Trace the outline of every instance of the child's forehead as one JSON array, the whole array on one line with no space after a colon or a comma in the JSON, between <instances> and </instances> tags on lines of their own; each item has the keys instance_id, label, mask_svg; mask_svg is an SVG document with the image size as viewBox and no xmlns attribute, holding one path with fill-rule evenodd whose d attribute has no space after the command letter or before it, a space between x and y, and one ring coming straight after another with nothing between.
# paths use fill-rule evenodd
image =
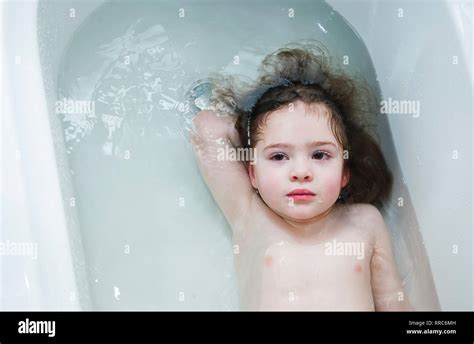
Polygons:
<instances>
[{"instance_id":1,"label":"child's forehead","mask_svg":"<svg viewBox=\"0 0 474 344\"><path fill-rule=\"evenodd\" d=\"M295 112L311 114L328 114L329 110L325 104L317 102L307 103L298 99L283 106L274 112Z\"/></svg>"},{"instance_id":2,"label":"child's forehead","mask_svg":"<svg viewBox=\"0 0 474 344\"><path fill-rule=\"evenodd\" d=\"M308 105L301 102L288 104L266 115L265 122L265 127L269 130L284 126L284 127L289 129L295 126L302 126L321 127L321 129L329 129L330 118L330 114L327 108L322 104L314 104Z\"/></svg>"},{"instance_id":3,"label":"child's forehead","mask_svg":"<svg viewBox=\"0 0 474 344\"><path fill-rule=\"evenodd\" d=\"M268 120L261 133L261 136L264 142L271 142L276 141L281 142L292 143L296 145L303 145L307 142L318 140L336 143L336 139L330 126L327 116L317 116L313 114L301 113L294 113L290 114L280 113L271 118L272 114Z\"/></svg>"}]
</instances>

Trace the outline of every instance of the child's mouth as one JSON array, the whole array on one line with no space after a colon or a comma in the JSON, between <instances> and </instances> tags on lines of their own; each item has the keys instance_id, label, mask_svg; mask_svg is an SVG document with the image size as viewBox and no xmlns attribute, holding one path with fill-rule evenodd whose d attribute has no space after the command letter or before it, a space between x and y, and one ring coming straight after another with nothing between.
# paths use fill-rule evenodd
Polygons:
<instances>
[{"instance_id":1,"label":"child's mouth","mask_svg":"<svg viewBox=\"0 0 474 344\"><path fill-rule=\"evenodd\" d=\"M307 189L296 189L291 192L287 194L287 196L295 201L308 201L313 199L316 195L316 194L311 191Z\"/></svg>"}]
</instances>

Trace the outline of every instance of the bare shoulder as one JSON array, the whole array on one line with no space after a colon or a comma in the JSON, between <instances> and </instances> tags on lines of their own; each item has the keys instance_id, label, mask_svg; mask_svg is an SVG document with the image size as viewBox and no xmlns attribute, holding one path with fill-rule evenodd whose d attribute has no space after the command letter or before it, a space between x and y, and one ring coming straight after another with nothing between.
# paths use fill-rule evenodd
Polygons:
<instances>
[{"instance_id":1,"label":"bare shoulder","mask_svg":"<svg viewBox=\"0 0 474 344\"><path fill-rule=\"evenodd\" d=\"M377 236L383 235L387 233L387 228L382 214L378 208L370 204L366 203L356 203L344 205L344 212L346 221L352 225L352 227L361 229L375 238Z\"/></svg>"},{"instance_id":2,"label":"bare shoulder","mask_svg":"<svg viewBox=\"0 0 474 344\"><path fill-rule=\"evenodd\" d=\"M358 223L362 223L365 225L372 223L376 224L383 220L383 217L381 213L378 208L370 204L366 203L356 203L350 204L343 205L343 213L352 220Z\"/></svg>"},{"instance_id":3,"label":"bare shoulder","mask_svg":"<svg viewBox=\"0 0 474 344\"><path fill-rule=\"evenodd\" d=\"M357 203L350 205L353 211L359 214L364 218L372 220L379 219L383 216L382 215L378 208L371 204L365 203Z\"/></svg>"}]
</instances>

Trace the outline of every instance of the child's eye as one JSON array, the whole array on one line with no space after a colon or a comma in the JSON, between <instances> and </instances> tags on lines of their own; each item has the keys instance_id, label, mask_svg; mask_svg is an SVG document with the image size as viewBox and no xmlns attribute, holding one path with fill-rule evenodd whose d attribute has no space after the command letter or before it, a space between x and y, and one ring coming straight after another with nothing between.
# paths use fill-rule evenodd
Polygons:
<instances>
[{"instance_id":1,"label":"child's eye","mask_svg":"<svg viewBox=\"0 0 474 344\"><path fill-rule=\"evenodd\" d=\"M327 153L322 151L318 151L313 154L313 158L315 158L317 160L324 160L322 159L326 160L330 158L330 155ZM326 158L326 159L323 158L327 157Z\"/></svg>"},{"instance_id":2,"label":"child's eye","mask_svg":"<svg viewBox=\"0 0 474 344\"><path fill-rule=\"evenodd\" d=\"M282 153L275 153L277 154L273 154L270 158L270 160L273 160L280 161L286 158L286 155Z\"/></svg>"}]
</instances>

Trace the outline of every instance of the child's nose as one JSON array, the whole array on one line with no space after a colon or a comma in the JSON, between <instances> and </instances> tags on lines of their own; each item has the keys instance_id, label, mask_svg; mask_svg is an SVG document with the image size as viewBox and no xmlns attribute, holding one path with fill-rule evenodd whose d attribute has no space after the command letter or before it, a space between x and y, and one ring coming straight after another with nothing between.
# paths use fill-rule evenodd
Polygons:
<instances>
[{"instance_id":1,"label":"child's nose","mask_svg":"<svg viewBox=\"0 0 474 344\"><path fill-rule=\"evenodd\" d=\"M297 170L296 169L291 172L290 177L291 181L311 181L313 180L313 176L310 170L302 168Z\"/></svg>"}]
</instances>

